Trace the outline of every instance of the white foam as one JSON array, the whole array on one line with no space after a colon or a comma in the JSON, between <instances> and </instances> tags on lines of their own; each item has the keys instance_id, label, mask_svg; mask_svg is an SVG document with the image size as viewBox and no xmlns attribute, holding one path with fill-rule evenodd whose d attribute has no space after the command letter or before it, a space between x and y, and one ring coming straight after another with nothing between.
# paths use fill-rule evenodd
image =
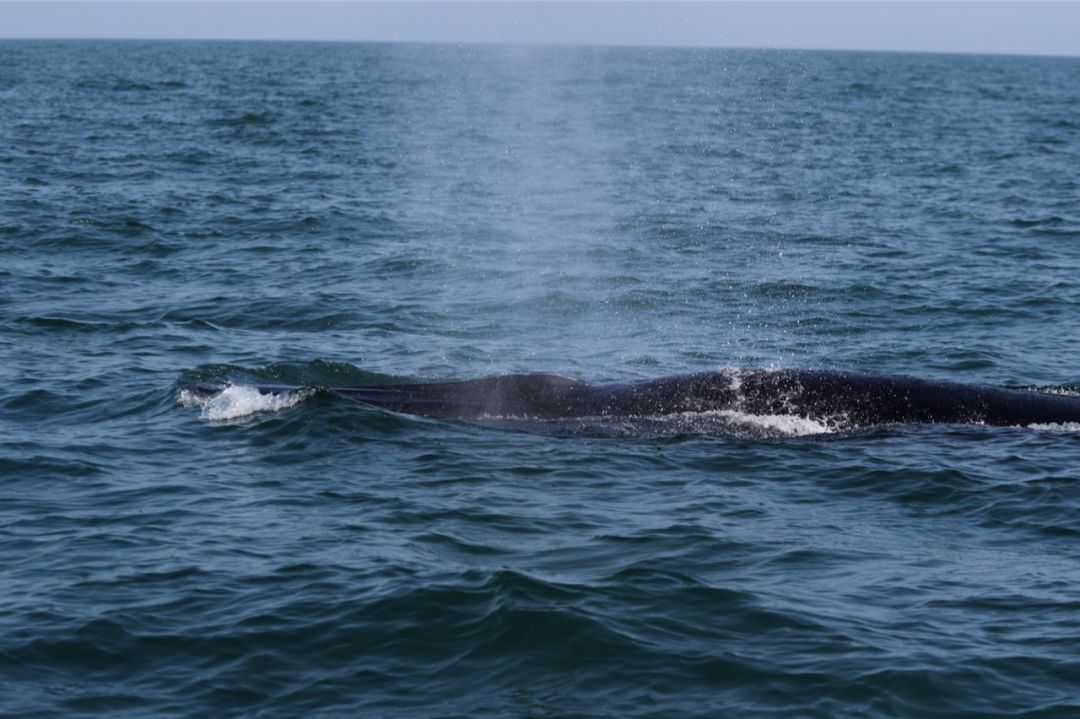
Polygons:
<instances>
[{"instance_id":1,"label":"white foam","mask_svg":"<svg viewBox=\"0 0 1080 719\"><path fill-rule=\"evenodd\" d=\"M1041 431L1067 433L1080 433L1080 422L1067 422L1063 423L1040 423L1028 425L1027 428Z\"/></svg>"},{"instance_id":2,"label":"white foam","mask_svg":"<svg viewBox=\"0 0 1080 719\"><path fill-rule=\"evenodd\" d=\"M826 421L790 414L753 414L732 410L717 410L713 411L680 413L668 416L678 424L682 424L690 428L704 428L714 423L740 434L739 429L750 435L762 435L778 437L796 437L834 433L840 431L840 427Z\"/></svg>"},{"instance_id":3,"label":"white foam","mask_svg":"<svg viewBox=\"0 0 1080 719\"><path fill-rule=\"evenodd\" d=\"M305 400L313 393L309 390L300 390L288 392L267 394L261 393L256 387L241 385L228 385L222 392L211 397L200 396L186 390L181 390L177 402L186 407L202 406L200 418L213 421L233 420L262 412L275 412L290 408Z\"/></svg>"}]
</instances>

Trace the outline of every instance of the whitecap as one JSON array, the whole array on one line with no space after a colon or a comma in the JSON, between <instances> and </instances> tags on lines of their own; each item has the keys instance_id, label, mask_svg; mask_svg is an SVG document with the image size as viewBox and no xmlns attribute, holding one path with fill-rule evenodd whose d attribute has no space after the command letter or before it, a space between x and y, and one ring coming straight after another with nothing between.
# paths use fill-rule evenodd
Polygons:
<instances>
[{"instance_id":1,"label":"whitecap","mask_svg":"<svg viewBox=\"0 0 1080 719\"><path fill-rule=\"evenodd\" d=\"M186 407L201 407L201 419L213 421L233 420L262 412L275 412L287 409L297 405L312 394L311 390L301 390L279 393L262 393L256 387L241 385L228 385L218 394L208 397L182 389L178 396L178 403Z\"/></svg>"},{"instance_id":2,"label":"whitecap","mask_svg":"<svg viewBox=\"0 0 1080 719\"><path fill-rule=\"evenodd\" d=\"M1067 433L1080 433L1080 422L1067 422L1063 423L1039 423L1027 425L1028 428L1040 431Z\"/></svg>"}]
</instances>

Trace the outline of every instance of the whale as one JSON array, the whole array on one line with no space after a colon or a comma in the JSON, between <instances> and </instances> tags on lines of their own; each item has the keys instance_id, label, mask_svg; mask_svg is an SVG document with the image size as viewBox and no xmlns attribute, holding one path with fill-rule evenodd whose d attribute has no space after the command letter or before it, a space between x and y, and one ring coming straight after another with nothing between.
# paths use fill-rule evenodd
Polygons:
<instances>
[{"instance_id":1,"label":"whale","mask_svg":"<svg viewBox=\"0 0 1080 719\"><path fill-rule=\"evenodd\" d=\"M999 426L1023 426L1080 423L1080 396L1038 391L1010 389L901 375L800 369L727 369L616 383L592 384L558 374L542 373L512 374L452 382L390 384L310 388L389 411L426 417L471 421L497 421L604 420L726 413L741 416L789 416L818 422L833 430L850 430L881 425L912 424L977 424ZM191 383L182 387L197 397L211 397L225 388L219 384ZM305 388L291 385L254 385L261 394L280 394Z\"/></svg>"}]
</instances>

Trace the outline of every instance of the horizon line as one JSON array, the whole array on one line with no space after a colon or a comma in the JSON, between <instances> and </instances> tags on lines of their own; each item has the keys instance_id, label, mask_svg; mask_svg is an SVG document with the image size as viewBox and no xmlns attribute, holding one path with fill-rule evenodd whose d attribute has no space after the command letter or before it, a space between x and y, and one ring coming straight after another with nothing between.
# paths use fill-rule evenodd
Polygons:
<instances>
[{"instance_id":1,"label":"horizon line","mask_svg":"<svg viewBox=\"0 0 1080 719\"><path fill-rule=\"evenodd\" d=\"M544 41L526 42L486 40L444 40L317 38L225 37L181 37L108 35L98 36L8 36L0 35L0 42L115 42L240 43L409 45L431 46L525 48L635 49L642 50L694 50L788 52L828 52L843 53L998 57L1080 59L1080 55L1053 52L991 51L853 47L740 45L682 44L649 43L641 44L602 41L586 43L558 41Z\"/></svg>"}]
</instances>

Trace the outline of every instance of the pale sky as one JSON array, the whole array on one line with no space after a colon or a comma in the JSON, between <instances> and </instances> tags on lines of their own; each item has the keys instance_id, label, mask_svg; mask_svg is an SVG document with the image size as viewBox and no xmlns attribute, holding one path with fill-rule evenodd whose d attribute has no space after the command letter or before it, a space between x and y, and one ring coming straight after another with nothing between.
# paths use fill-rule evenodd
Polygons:
<instances>
[{"instance_id":1,"label":"pale sky","mask_svg":"<svg viewBox=\"0 0 1080 719\"><path fill-rule=\"evenodd\" d=\"M124 2L34 0L29 2L0 1L0 38L171 38L451 42L807 48L1034 54L1080 56L1080 2L933 2L875 0L824 2L812 0L737 2L506 2L362 2L310 0L185 2L170 0L131 0Z\"/></svg>"}]
</instances>

